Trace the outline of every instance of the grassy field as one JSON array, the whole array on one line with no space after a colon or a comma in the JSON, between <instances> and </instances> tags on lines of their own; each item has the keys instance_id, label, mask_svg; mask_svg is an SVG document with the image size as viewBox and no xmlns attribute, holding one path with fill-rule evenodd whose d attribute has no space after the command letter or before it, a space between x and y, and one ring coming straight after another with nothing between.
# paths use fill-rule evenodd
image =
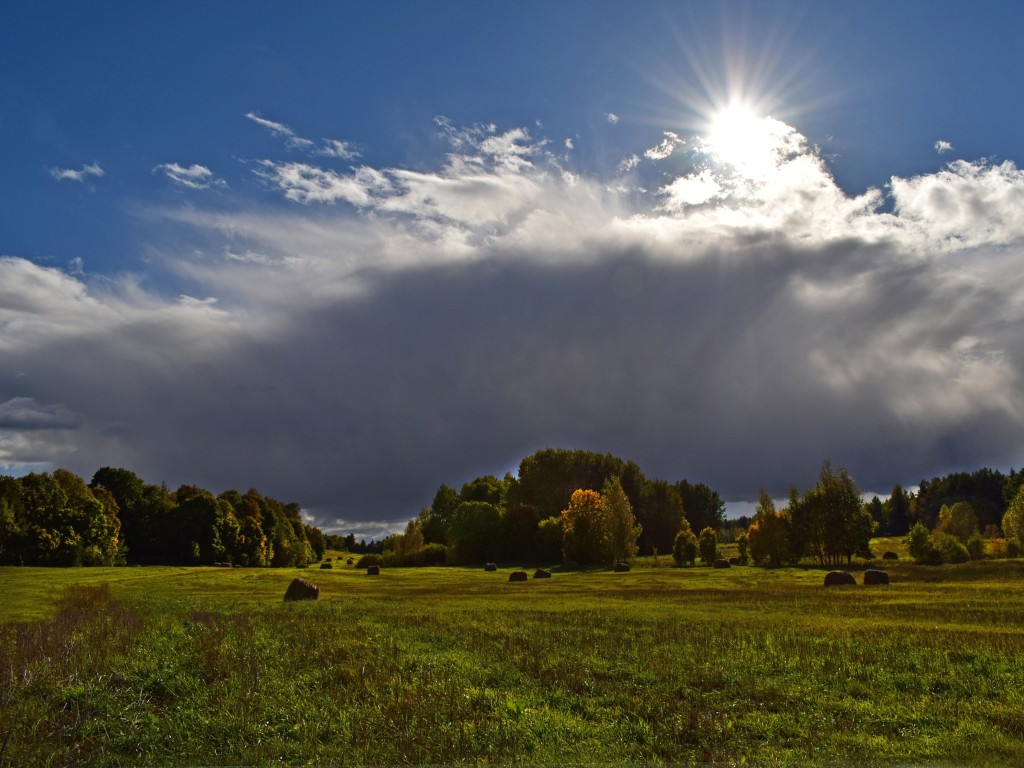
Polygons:
<instances>
[{"instance_id":1,"label":"grassy field","mask_svg":"<svg viewBox=\"0 0 1024 768\"><path fill-rule=\"evenodd\" d=\"M890 586L824 589L819 569L675 569L664 556L658 568L648 559L630 573L556 571L553 579L510 585L507 568L493 574L474 569L391 569L374 578L345 565L329 571L182 568L0 569L0 765L168 765L649 764L1024 764L1024 562L995 560L941 568L892 563ZM318 583L322 594L316 603L282 603L283 590L296 574Z\"/></svg>"}]
</instances>

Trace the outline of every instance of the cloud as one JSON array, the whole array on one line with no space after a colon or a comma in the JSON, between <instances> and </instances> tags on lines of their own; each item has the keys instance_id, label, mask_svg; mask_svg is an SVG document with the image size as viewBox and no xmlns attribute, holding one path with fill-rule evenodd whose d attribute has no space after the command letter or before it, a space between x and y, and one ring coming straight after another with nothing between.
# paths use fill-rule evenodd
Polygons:
<instances>
[{"instance_id":1,"label":"cloud","mask_svg":"<svg viewBox=\"0 0 1024 768\"><path fill-rule=\"evenodd\" d=\"M604 113L605 120L610 124L614 125L618 123L620 119L619 116L612 112Z\"/></svg>"},{"instance_id":2,"label":"cloud","mask_svg":"<svg viewBox=\"0 0 1024 768\"><path fill-rule=\"evenodd\" d=\"M665 138L656 146L648 149L643 153L648 159L657 160L664 159L668 157L683 143L677 134L667 131L664 134Z\"/></svg>"},{"instance_id":3,"label":"cloud","mask_svg":"<svg viewBox=\"0 0 1024 768\"><path fill-rule=\"evenodd\" d=\"M227 187L226 182L216 177L210 169L200 164L193 164L187 167L176 163L165 163L155 167L154 172L160 171L168 178L177 185L192 189L207 189L213 187Z\"/></svg>"},{"instance_id":4,"label":"cloud","mask_svg":"<svg viewBox=\"0 0 1024 768\"><path fill-rule=\"evenodd\" d=\"M67 181L84 182L91 177L99 178L105 176L105 171L99 163L94 162L86 165L79 169L70 169L54 167L50 169L50 174L56 179L60 181L67 180Z\"/></svg>"},{"instance_id":5,"label":"cloud","mask_svg":"<svg viewBox=\"0 0 1024 768\"><path fill-rule=\"evenodd\" d=\"M0 430L33 430L76 429L80 423L80 417L67 409L64 405L59 404L43 406L38 405L32 397L16 397L0 404Z\"/></svg>"},{"instance_id":6,"label":"cloud","mask_svg":"<svg viewBox=\"0 0 1024 768\"><path fill-rule=\"evenodd\" d=\"M939 140L935 142L934 147L937 153L942 154L953 150L954 149L953 145L949 142L944 140Z\"/></svg>"},{"instance_id":7,"label":"cloud","mask_svg":"<svg viewBox=\"0 0 1024 768\"><path fill-rule=\"evenodd\" d=\"M287 125L264 118L253 112L248 112L245 116L249 119L267 130L276 137L285 139L287 146L300 149L312 147L316 144L313 141L299 136Z\"/></svg>"},{"instance_id":8,"label":"cloud","mask_svg":"<svg viewBox=\"0 0 1024 768\"><path fill-rule=\"evenodd\" d=\"M78 419L76 430L22 430L0 447L0 461L12 464L46 458L86 474L103 465L130 467L152 482L194 482L216 490L254 485L277 498L299 501L319 524L344 531L398 528L430 500L439 482L458 484L486 471L502 473L524 455L547 445L589 448L633 458L651 476L707 482L729 500L753 499L761 485L777 496L812 483L824 457L848 467L864 488L884 489L954 469L1011 465L1024 452L1024 279L1018 266L1024 247L1024 177L1012 163L959 162L852 197L836 185L823 158L794 128L777 129L765 161L727 164L693 140L671 160L683 168L640 191L585 171L568 176L543 139L524 129L456 125L438 119L449 150L440 162L415 168L361 167L344 174L310 164L263 162L255 167L270 189L295 205L221 210L194 205L165 210L160 230L175 234L161 252L179 287L169 296L146 290L142 279L85 279L12 257L0 259L0 391L8 401L30 397L34 413L57 404Z\"/></svg>"},{"instance_id":9,"label":"cloud","mask_svg":"<svg viewBox=\"0 0 1024 768\"><path fill-rule=\"evenodd\" d=\"M360 152L349 142L333 139L325 139L322 146L316 153L325 156L338 158L344 160L356 159L360 156Z\"/></svg>"}]
</instances>

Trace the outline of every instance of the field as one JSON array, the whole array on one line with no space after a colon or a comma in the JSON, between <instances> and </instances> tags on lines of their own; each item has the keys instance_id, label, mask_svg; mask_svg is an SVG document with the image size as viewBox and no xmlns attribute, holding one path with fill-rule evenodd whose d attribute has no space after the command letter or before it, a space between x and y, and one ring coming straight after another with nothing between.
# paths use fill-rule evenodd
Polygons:
<instances>
[{"instance_id":1,"label":"field","mask_svg":"<svg viewBox=\"0 0 1024 768\"><path fill-rule=\"evenodd\" d=\"M663 556L659 568L649 559L629 573L556 571L553 579L510 585L507 567L495 574L476 569L391 569L374 578L345 565L330 571L175 568L65 569L0 569L0 765L137 765L680 764L1024 764L1024 562L995 560L940 568L893 563L889 587L823 588L821 569L673 568ZM288 581L300 574L322 587L316 603L282 603Z\"/></svg>"}]
</instances>

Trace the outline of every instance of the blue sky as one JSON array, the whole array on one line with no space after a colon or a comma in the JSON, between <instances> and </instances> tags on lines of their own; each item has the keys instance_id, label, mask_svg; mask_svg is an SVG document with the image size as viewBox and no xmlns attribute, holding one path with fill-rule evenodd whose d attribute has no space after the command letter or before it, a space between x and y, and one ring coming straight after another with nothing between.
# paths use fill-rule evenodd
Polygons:
<instances>
[{"instance_id":1,"label":"blue sky","mask_svg":"<svg viewBox=\"0 0 1024 768\"><path fill-rule=\"evenodd\" d=\"M808 483L825 457L847 465L866 489L881 491L947 470L1021 464L1021 202L1024 16L1013 3L434 3L386 2L357 4L35 3L4 9L0 26L0 258L0 465L7 473L66 466L88 475L102 464L129 466L151 481L196 482L218 490L242 485L301 502L324 527L375 533L415 514L437 486L512 467L527 452L550 445L594 448L635 458L650 475L708 481L734 502Z\"/></svg>"}]
</instances>

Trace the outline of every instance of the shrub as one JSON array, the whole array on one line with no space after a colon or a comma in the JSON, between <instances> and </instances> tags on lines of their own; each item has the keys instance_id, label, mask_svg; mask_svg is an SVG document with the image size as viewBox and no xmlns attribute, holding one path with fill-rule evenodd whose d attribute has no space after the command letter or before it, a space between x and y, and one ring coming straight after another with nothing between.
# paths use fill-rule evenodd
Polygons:
<instances>
[{"instance_id":1,"label":"shrub","mask_svg":"<svg viewBox=\"0 0 1024 768\"><path fill-rule=\"evenodd\" d=\"M736 537L736 541L738 552L738 564L746 566L749 562L749 538L746 531L741 531Z\"/></svg>"},{"instance_id":2,"label":"shrub","mask_svg":"<svg viewBox=\"0 0 1024 768\"><path fill-rule=\"evenodd\" d=\"M699 538L699 551L702 562L706 565L711 565L721 557L718 548L717 533L710 527L706 527L701 532Z\"/></svg>"},{"instance_id":3,"label":"shrub","mask_svg":"<svg viewBox=\"0 0 1024 768\"><path fill-rule=\"evenodd\" d=\"M1006 539L1006 557L1011 558L1020 558L1024 549L1020 539L1014 537Z\"/></svg>"},{"instance_id":4,"label":"shrub","mask_svg":"<svg viewBox=\"0 0 1024 768\"><path fill-rule=\"evenodd\" d=\"M677 566L690 565L694 564L696 560L698 552L698 541L696 537L688 527L679 531L675 537L672 556Z\"/></svg>"},{"instance_id":5,"label":"shrub","mask_svg":"<svg viewBox=\"0 0 1024 768\"><path fill-rule=\"evenodd\" d=\"M942 562L951 563L960 563L967 562L970 558L969 552L963 543L961 543L957 537L953 535L937 531L932 534L932 542L934 547L938 550Z\"/></svg>"},{"instance_id":6,"label":"shrub","mask_svg":"<svg viewBox=\"0 0 1024 768\"><path fill-rule=\"evenodd\" d=\"M932 565L942 564L942 555L933 543L928 528L918 521L911 529L906 539L906 544L910 555L917 563Z\"/></svg>"},{"instance_id":7,"label":"shrub","mask_svg":"<svg viewBox=\"0 0 1024 768\"><path fill-rule=\"evenodd\" d=\"M356 563L356 568L362 568L372 566L379 566L383 564L383 560L382 556L375 554L365 554Z\"/></svg>"},{"instance_id":8,"label":"shrub","mask_svg":"<svg viewBox=\"0 0 1024 768\"><path fill-rule=\"evenodd\" d=\"M980 533L975 531L968 539L965 545L971 560L979 560L985 558L985 542Z\"/></svg>"}]
</instances>

